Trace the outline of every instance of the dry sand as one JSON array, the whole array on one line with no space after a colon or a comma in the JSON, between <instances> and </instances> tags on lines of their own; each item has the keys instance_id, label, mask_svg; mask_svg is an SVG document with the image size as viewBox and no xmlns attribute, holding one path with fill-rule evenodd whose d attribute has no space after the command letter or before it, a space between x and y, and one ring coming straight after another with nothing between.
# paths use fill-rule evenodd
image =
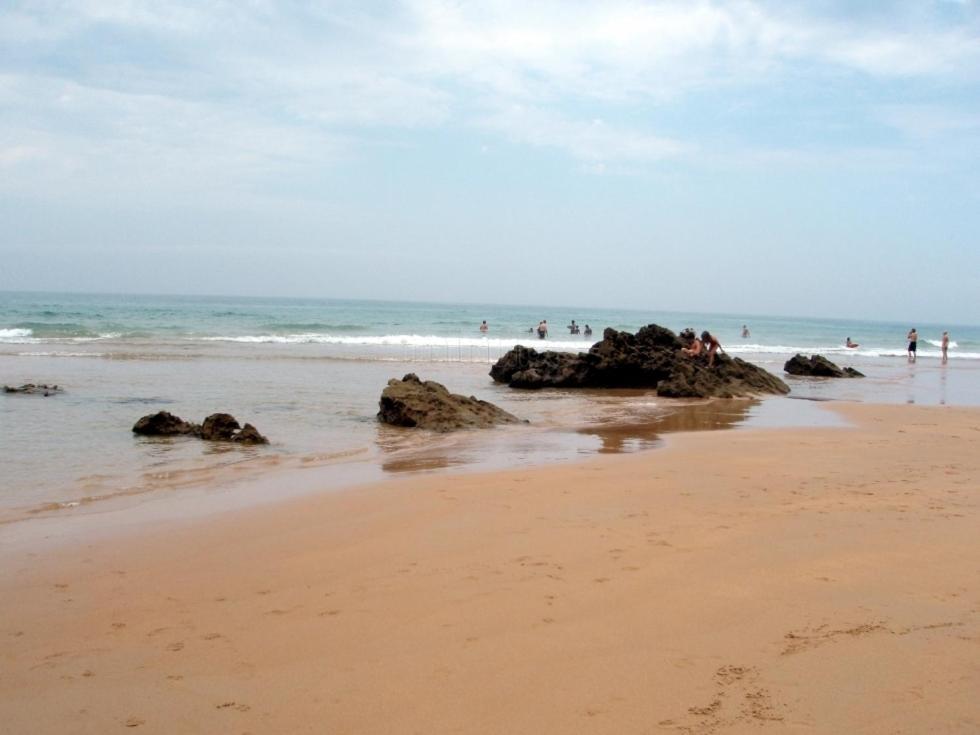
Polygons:
<instances>
[{"instance_id":1,"label":"dry sand","mask_svg":"<svg viewBox=\"0 0 980 735\"><path fill-rule=\"evenodd\" d=\"M899 733L980 732L980 412L972 409L841 406L855 428L701 433L672 437L666 449L563 466L478 475L416 477L143 532L136 538L112 537L54 551L6 553L0 574L0 732L13 733L318 733Z\"/></svg>"}]
</instances>

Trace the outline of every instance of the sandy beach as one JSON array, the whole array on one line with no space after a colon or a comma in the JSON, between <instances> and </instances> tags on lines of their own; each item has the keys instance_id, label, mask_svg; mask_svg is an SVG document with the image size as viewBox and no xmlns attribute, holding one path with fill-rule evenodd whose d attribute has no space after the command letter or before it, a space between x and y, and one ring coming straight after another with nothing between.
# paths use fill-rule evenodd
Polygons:
<instances>
[{"instance_id":1,"label":"sandy beach","mask_svg":"<svg viewBox=\"0 0 980 735\"><path fill-rule=\"evenodd\" d=\"M980 467L980 409L834 404L851 427L674 434L663 449L552 466L481 474L418 476L182 523L170 522L61 546L6 552L0 576L0 722L4 733L104 733L128 729L150 733L733 733L754 731L824 733L970 733L980 731L980 528L976 493Z\"/></svg>"}]
</instances>

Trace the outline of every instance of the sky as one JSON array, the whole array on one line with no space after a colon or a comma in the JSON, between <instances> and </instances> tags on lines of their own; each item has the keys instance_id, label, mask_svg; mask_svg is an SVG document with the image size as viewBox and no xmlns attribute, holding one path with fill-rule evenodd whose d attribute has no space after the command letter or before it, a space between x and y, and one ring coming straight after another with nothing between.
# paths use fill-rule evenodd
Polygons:
<instances>
[{"instance_id":1,"label":"sky","mask_svg":"<svg viewBox=\"0 0 980 735\"><path fill-rule=\"evenodd\" d=\"M404 2L156 2L91 0L7 2L0 4L0 289L283 296L570 305L980 324L980 0L707 2L408 0Z\"/></svg>"}]
</instances>

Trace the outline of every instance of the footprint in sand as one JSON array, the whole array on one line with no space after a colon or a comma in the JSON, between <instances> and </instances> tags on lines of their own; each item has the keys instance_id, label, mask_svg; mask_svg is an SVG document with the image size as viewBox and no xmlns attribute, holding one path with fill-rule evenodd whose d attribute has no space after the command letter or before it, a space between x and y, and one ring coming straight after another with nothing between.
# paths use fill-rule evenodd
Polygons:
<instances>
[{"instance_id":1,"label":"footprint in sand","mask_svg":"<svg viewBox=\"0 0 980 735\"><path fill-rule=\"evenodd\" d=\"M337 609L333 609L329 610L325 610L318 613L318 617L335 616L340 614L341 610Z\"/></svg>"},{"instance_id":2,"label":"footprint in sand","mask_svg":"<svg viewBox=\"0 0 980 735\"><path fill-rule=\"evenodd\" d=\"M141 725L145 724L145 720L141 719L137 717L129 717L124 723L125 727L129 727L129 728L141 726Z\"/></svg>"},{"instance_id":3,"label":"footprint in sand","mask_svg":"<svg viewBox=\"0 0 980 735\"><path fill-rule=\"evenodd\" d=\"M207 641L219 639L223 637L220 633L213 632L204 635L200 638Z\"/></svg>"},{"instance_id":4,"label":"footprint in sand","mask_svg":"<svg viewBox=\"0 0 980 735\"><path fill-rule=\"evenodd\" d=\"M178 652L183 649L185 644L181 641L177 641L170 644L165 649L172 652Z\"/></svg>"},{"instance_id":5,"label":"footprint in sand","mask_svg":"<svg viewBox=\"0 0 980 735\"><path fill-rule=\"evenodd\" d=\"M662 720L659 725L690 733L711 733L749 722L761 723L782 720L767 690L758 686L760 676L758 671L751 667L727 665L716 670L713 679L716 689L714 698L708 704L687 707L689 717L687 724L674 719Z\"/></svg>"}]
</instances>

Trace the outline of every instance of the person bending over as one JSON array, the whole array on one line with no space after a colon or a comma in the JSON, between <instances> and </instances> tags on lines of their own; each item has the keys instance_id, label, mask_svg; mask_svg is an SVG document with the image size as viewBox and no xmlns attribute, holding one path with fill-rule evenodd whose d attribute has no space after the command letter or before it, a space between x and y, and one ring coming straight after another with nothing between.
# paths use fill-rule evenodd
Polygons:
<instances>
[{"instance_id":1,"label":"person bending over","mask_svg":"<svg viewBox=\"0 0 980 735\"><path fill-rule=\"evenodd\" d=\"M724 352L717 338L707 331L701 333L701 341L707 349L708 361L709 367L713 365L715 353L719 351Z\"/></svg>"}]
</instances>

